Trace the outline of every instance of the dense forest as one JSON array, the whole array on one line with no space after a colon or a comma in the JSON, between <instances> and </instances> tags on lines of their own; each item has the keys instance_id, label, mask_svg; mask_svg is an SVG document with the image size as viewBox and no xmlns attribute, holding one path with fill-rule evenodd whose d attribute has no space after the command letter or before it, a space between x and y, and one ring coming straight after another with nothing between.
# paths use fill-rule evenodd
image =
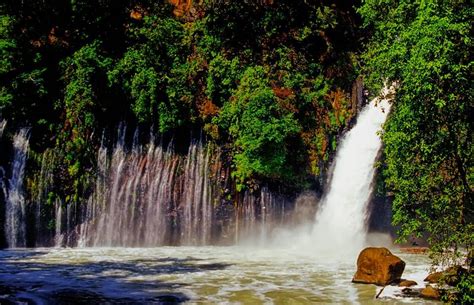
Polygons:
<instances>
[{"instance_id":1,"label":"dense forest","mask_svg":"<svg viewBox=\"0 0 474 305\"><path fill-rule=\"evenodd\" d=\"M58 197L64 204L79 203L90 195L94 187L91 177L96 175L98 150L106 134L114 134L121 123L140 128L142 136L152 132L168 142L174 141L177 151L193 138L202 138L208 145L221 148L221 161L228 165L232 182L231 198L266 185L291 193L323 188L326 174L340 137L351 125L367 94L375 97L384 83L398 83L393 107L383 133L384 151L379 163L379 188L393 200L393 221L399 228L400 240L423 236L428 238L435 263L452 261L463 251L472 251L474 236L473 213L473 190L474 178L472 134L473 87L472 82L472 24L474 9L469 0L398 1L384 0L350 1L283 0L240 1L76 0L67 1L7 0L0 7L0 122L8 124L2 138L11 137L18 128L30 128L30 143L27 190L33 194L38 186L34 177L40 174L43 155L54 152L53 187L46 196L51 203ZM472 297L472 274L459 285L467 300ZM8 162L10 151L2 146L0 162Z\"/></svg>"}]
</instances>

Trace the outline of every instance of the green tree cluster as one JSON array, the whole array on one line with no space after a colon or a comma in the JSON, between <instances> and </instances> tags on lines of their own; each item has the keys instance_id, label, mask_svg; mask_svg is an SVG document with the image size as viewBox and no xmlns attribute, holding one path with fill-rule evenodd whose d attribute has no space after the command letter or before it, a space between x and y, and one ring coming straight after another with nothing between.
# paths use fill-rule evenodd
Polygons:
<instances>
[{"instance_id":1,"label":"green tree cluster","mask_svg":"<svg viewBox=\"0 0 474 305\"><path fill-rule=\"evenodd\" d=\"M393 211L395 224L400 226L400 239L428 234L435 264L442 263L451 264L465 251L472 251L474 241L473 206L473 193L474 179L472 131L473 118L472 49L472 23L474 10L469 1L392 1L373 0L364 2L360 10L367 28L374 32L364 55L366 73L373 87L385 81L398 83L394 106L383 135L385 147L385 166L384 173L387 185L394 193ZM470 296L472 302L473 292L471 287Z\"/></svg>"}]
</instances>

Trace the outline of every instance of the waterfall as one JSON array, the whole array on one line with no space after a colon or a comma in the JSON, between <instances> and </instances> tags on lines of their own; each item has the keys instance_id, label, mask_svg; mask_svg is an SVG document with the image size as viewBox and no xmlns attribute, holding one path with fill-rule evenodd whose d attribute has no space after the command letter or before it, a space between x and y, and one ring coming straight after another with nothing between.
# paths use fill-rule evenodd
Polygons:
<instances>
[{"instance_id":1,"label":"waterfall","mask_svg":"<svg viewBox=\"0 0 474 305\"><path fill-rule=\"evenodd\" d=\"M77 246L88 247L113 246L146 247L168 245L200 245L244 243L248 242L265 244L277 226L284 224L285 218L291 211L291 204L282 196L274 193L264 186L256 190L249 190L234 198L232 194L233 183L230 172L228 156L222 155L219 148L204 144L201 140L191 140L186 151L175 152L172 140L169 145L158 144L152 134L144 145L137 130L134 134L131 146L127 144L126 127L121 125L114 145L109 145L104 133L101 144L96 153L96 167L88 196L76 202L63 198L55 185L61 182L56 172L60 167L61 158L54 149L46 149L36 159L40 163L33 170L28 190L23 186L29 143L29 129L22 129L13 137L13 155L11 165L5 170L0 167L0 186L4 193L5 208L4 231L8 247L26 247L27 240L37 247L52 246Z\"/></svg>"},{"instance_id":2,"label":"waterfall","mask_svg":"<svg viewBox=\"0 0 474 305\"><path fill-rule=\"evenodd\" d=\"M372 190L372 182L375 170L374 164L382 144L378 133L387 116L390 109L390 104L388 98L376 98L363 108L358 117L356 125L344 135L335 157L333 171L328 190L322 200L320 208L316 215L311 237L311 242L319 253L329 255L345 252L351 255L358 252L364 246L367 230L366 222L368 204ZM394 87L383 90L382 96L387 96L394 91Z\"/></svg>"},{"instance_id":3,"label":"waterfall","mask_svg":"<svg viewBox=\"0 0 474 305\"><path fill-rule=\"evenodd\" d=\"M11 167L11 173L7 184L2 184L3 191L5 195L6 206L5 207L5 229L6 239L9 247L13 248L26 246L26 213L25 200L23 192L23 181L27 157L29 145L29 129L23 128L14 136L13 140L14 154Z\"/></svg>"},{"instance_id":4,"label":"waterfall","mask_svg":"<svg viewBox=\"0 0 474 305\"><path fill-rule=\"evenodd\" d=\"M34 221L35 245L38 246L50 245L50 241L52 240L52 234L48 234L48 225L51 226L51 220L55 218L55 212L50 211L50 208L55 200L54 206L56 207L59 200L54 196L52 191L54 188L54 169L58 162L56 154L53 149L47 149L42 153L40 173L34 176L34 185L36 185L35 191L31 197L32 200L31 205ZM58 225L57 220L55 225Z\"/></svg>"},{"instance_id":5,"label":"waterfall","mask_svg":"<svg viewBox=\"0 0 474 305\"><path fill-rule=\"evenodd\" d=\"M251 193L249 190L244 193L243 199L237 212L235 237L236 243L263 246L272 238L271 234L274 229L285 223L285 216L290 213L286 210L290 204L282 197L269 191L268 187L262 187L259 192Z\"/></svg>"},{"instance_id":6,"label":"waterfall","mask_svg":"<svg viewBox=\"0 0 474 305\"><path fill-rule=\"evenodd\" d=\"M103 145L99 150L97 157L98 170L95 191L89 199L84 215L84 221L80 229L79 243L83 246L155 246L167 244L200 245L208 244L211 240L212 232L214 198L218 197L213 191L210 181L210 170L211 156L208 148L198 141L191 142L186 156L180 156L174 152L171 145L164 149L162 145L156 145L153 136L147 145L139 145L137 132L135 133L132 150L127 152L125 141L126 127L120 127L118 139L109 160L107 148Z\"/></svg>"},{"instance_id":7,"label":"waterfall","mask_svg":"<svg viewBox=\"0 0 474 305\"><path fill-rule=\"evenodd\" d=\"M3 135L3 133L7 124L7 121L5 120L0 120L0 139Z\"/></svg>"},{"instance_id":8,"label":"waterfall","mask_svg":"<svg viewBox=\"0 0 474 305\"><path fill-rule=\"evenodd\" d=\"M235 202L223 196L229 193L228 176L222 166L219 148L212 149L199 140L192 140L186 153L182 154L175 152L172 144L165 146L157 143L152 135L147 145L142 145L138 140L138 131L134 134L132 147L127 149L126 138L126 126L120 126L116 143L112 149L108 149L103 140L97 155L97 169L94 191L83 208L78 231L78 245L85 247L90 246L115 246L148 247L166 245L207 245L221 242L228 243L245 241L249 239L263 243L274 227L284 222L285 200L274 194L266 186L255 192L246 191L240 200ZM65 209L59 205L56 210L57 238L57 246L64 244L63 229L58 223L64 219Z\"/></svg>"}]
</instances>

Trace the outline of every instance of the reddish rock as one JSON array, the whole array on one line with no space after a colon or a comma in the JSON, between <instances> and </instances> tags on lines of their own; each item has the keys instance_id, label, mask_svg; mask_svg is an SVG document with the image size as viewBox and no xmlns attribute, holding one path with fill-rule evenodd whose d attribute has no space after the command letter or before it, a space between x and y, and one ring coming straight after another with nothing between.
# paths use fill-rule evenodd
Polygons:
<instances>
[{"instance_id":1,"label":"reddish rock","mask_svg":"<svg viewBox=\"0 0 474 305\"><path fill-rule=\"evenodd\" d=\"M438 290L429 285L425 287L427 288L422 289L420 293L420 297L424 298L429 299L439 300L441 298L440 294Z\"/></svg>"},{"instance_id":2,"label":"reddish rock","mask_svg":"<svg viewBox=\"0 0 474 305\"><path fill-rule=\"evenodd\" d=\"M407 287L416 286L417 284L417 282L412 280L401 280L399 284L400 287Z\"/></svg>"},{"instance_id":3,"label":"reddish rock","mask_svg":"<svg viewBox=\"0 0 474 305\"><path fill-rule=\"evenodd\" d=\"M380 248L368 247L360 252L357 262L357 270L351 282L357 283L374 284L382 286L395 282L399 282L405 267L405 262L398 257L394 255L386 248Z\"/></svg>"}]
</instances>

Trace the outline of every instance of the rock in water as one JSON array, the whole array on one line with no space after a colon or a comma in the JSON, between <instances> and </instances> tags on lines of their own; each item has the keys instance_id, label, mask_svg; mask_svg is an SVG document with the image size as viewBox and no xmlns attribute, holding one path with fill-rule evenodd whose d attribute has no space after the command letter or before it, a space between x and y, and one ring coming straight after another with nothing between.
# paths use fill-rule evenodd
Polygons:
<instances>
[{"instance_id":1,"label":"rock in water","mask_svg":"<svg viewBox=\"0 0 474 305\"><path fill-rule=\"evenodd\" d=\"M426 288L422 289L420 293L420 297L428 299L432 299L439 300L440 298L440 294L438 290L429 285L427 285Z\"/></svg>"},{"instance_id":2,"label":"rock in water","mask_svg":"<svg viewBox=\"0 0 474 305\"><path fill-rule=\"evenodd\" d=\"M423 280L426 282L432 283L433 284L437 284L440 280L443 275L443 272L435 272L430 274Z\"/></svg>"},{"instance_id":3,"label":"rock in water","mask_svg":"<svg viewBox=\"0 0 474 305\"><path fill-rule=\"evenodd\" d=\"M412 280L401 280L399 284L400 287L407 287L416 286L417 284L417 282Z\"/></svg>"},{"instance_id":4,"label":"rock in water","mask_svg":"<svg viewBox=\"0 0 474 305\"><path fill-rule=\"evenodd\" d=\"M381 248L369 247L360 252L357 262L357 270L351 282L357 283L374 284L383 286L391 283L400 281L403 272L405 267L405 262L398 257L394 255L386 248Z\"/></svg>"}]
</instances>

